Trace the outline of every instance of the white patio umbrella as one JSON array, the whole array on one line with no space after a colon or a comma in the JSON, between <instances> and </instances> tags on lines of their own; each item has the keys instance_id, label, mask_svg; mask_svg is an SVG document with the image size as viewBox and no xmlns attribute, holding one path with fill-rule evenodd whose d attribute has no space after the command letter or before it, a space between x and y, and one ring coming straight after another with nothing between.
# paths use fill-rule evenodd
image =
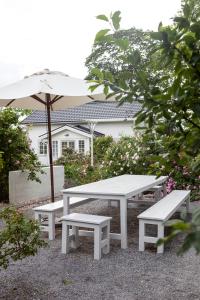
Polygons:
<instances>
[{"instance_id":1,"label":"white patio umbrella","mask_svg":"<svg viewBox=\"0 0 200 300\"><path fill-rule=\"evenodd\" d=\"M89 83L84 80L73 78L61 72L53 72L46 69L43 72L36 73L17 82L0 88L0 107L7 107L27 109L38 110L47 110L48 133L49 155L50 174L51 186L51 198L54 203L54 186L53 165L52 150L51 127L51 110L60 110L66 108L74 107L95 100L99 100L106 99L101 88L96 89L93 93L89 90Z\"/></svg>"}]
</instances>

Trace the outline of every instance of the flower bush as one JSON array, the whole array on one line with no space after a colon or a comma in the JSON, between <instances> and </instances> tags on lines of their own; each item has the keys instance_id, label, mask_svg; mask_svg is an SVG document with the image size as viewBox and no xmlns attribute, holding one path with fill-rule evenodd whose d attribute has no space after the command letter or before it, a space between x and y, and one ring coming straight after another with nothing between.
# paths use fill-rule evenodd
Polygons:
<instances>
[{"instance_id":1,"label":"flower bush","mask_svg":"<svg viewBox=\"0 0 200 300\"><path fill-rule=\"evenodd\" d=\"M151 142L149 139L144 142L144 139L140 136L138 137L123 137L118 141L112 143L105 154L104 159L101 164L100 169L101 167L103 177L108 177L120 175L125 174L147 174L149 170L149 166L151 163L151 153L152 151L151 146Z\"/></svg>"},{"instance_id":2,"label":"flower bush","mask_svg":"<svg viewBox=\"0 0 200 300\"><path fill-rule=\"evenodd\" d=\"M154 136L151 132L151 134L145 134L134 137L122 137L118 142L113 142L108 149L100 166L101 173L101 177L104 178L126 174L132 174L155 175L160 176L165 175L169 176L167 183L167 191L170 192L174 189L191 189L191 200L200 200L200 180L199 171L191 167L190 157L184 156L176 149L172 152L167 153L166 149L168 149L169 137Z\"/></svg>"},{"instance_id":3,"label":"flower bush","mask_svg":"<svg viewBox=\"0 0 200 300\"><path fill-rule=\"evenodd\" d=\"M30 147L30 142L26 132L20 125L19 119L23 112L11 109L5 109L0 111L0 149L1 157L0 180L0 191L1 189L0 197L0 201L8 202L8 181L9 171L20 170L26 170L29 172L28 179L33 180L39 181L37 176L37 172L40 171L41 173L41 165L38 160L37 156Z\"/></svg>"},{"instance_id":4,"label":"flower bush","mask_svg":"<svg viewBox=\"0 0 200 300\"><path fill-rule=\"evenodd\" d=\"M110 148L111 144L113 143L113 139L112 136L105 136L101 137L98 137L94 139L94 159L97 163L102 160L103 160L105 154L108 148Z\"/></svg>"},{"instance_id":5,"label":"flower bush","mask_svg":"<svg viewBox=\"0 0 200 300\"><path fill-rule=\"evenodd\" d=\"M96 166L95 168L90 166L90 157L76 152L69 148L68 147L65 151L64 155L58 159L55 163L57 165L64 165L65 173L65 185L66 187L73 186L80 184L89 183L89 182L98 180L100 177L99 170Z\"/></svg>"}]
</instances>

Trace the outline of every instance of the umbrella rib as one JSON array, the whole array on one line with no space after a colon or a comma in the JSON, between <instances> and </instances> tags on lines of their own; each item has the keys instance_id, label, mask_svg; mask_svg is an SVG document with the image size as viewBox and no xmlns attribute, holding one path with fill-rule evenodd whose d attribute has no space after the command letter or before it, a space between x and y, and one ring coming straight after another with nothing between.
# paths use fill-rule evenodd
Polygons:
<instances>
[{"instance_id":1,"label":"umbrella rib","mask_svg":"<svg viewBox=\"0 0 200 300\"><path fill-rule=\"evenodd\" d=\"M5 106L7 107L15 101L17 99L13 99Z\"/></svg>"},{"instance_id":2,"label":"umbrella rib","mask_svg":"<svg viewBox=\"0 0 200 300\"><path fill-rule=\"evenodd\" d=\"M54 101L60 96L57 95L51 100Z\"/></svg>"},{"instance_id":3,"label":"umbrella rib","mask_svg":"<svg viewBox=\"0 0 200 300\"><path fill-rule=\"evenodd\" d=\"M88 99L89 98L93 100L95 100L92 96L88 95Z\"/></svg>"},{"instance_id":4,"label":"umbrella rib","mask_svg":"<svg viewBox=\"0 0 200 300\"><path fill-rule=\"evenodd\" d=\"M41 99L37 96L36 95L32 95L31 97L41 103L45 105L46 107L46 102Z\"/></svg>"},{"instance_id":5,"label":"umbrella rib","mask_svg":"<svg viewBox=\"0 0 200 300\"><path fill-rule=\"evenodd\" d=\"M62 98L64 97L62 96L57 96L50 102L51 106L53 104Z\"/></svg>"}]
</instances>

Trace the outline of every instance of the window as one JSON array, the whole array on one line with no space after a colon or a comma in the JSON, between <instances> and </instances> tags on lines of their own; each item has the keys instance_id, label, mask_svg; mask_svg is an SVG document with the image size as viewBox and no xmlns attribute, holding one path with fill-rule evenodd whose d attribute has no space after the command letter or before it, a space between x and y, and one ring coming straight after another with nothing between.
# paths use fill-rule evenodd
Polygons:
<instances>
[{"instance_id":1,"label":"window","mask_svg":"<svg viewBox=\"0 0 200 300\"><path fill-rule=\"evenodd\" d=\"M75 150L75 141L62 141L62 154L64 154L65 149L69 148L73 150Z\"/></svg>"},{"instance_id":2,"label":"window","mask_svg":"<svg viewBox=\"0 0 200 300\"><path fill-rule=\"evenodd\" d=\"M58 158L58 141L53 141L52 144L52 150L53 156L54 158Z\"/></svg>"},{"instance_id":3,"label":"window","mask_svg":"<svg viewBox=\"0 0 200 300\"><path fill-rule=\"evenodd\" d=\"M85 141L83 140L79 140L79 153L85 153Z\"/></svg>"},{"instance_id":4,"label":"window","mask_svg":"<svg viewBox=\"0 0 200 300\"><path fill-rule=\"evenodd\" d=\"M39 154L42 155L47 155L47 141L41 141L39 144Z\"/></svg>"}]
</instances>

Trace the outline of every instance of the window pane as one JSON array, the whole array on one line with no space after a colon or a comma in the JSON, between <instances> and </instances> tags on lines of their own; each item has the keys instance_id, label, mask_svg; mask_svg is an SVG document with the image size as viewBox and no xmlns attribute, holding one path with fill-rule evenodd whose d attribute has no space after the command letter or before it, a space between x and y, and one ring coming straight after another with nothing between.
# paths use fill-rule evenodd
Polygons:
<instances>
[{"instance_id":1,"label":"window pane","mask_svg":"<svg viewBox=\"0 0 200 300\"><path fill-rule=\"evenodd\" d=\"M40 142L39 145L39 154L47 154L47 142L43 141L45 142Z\"/></svg>"},{"instance_id":2,"label":"window pane","mask_svg":"<svg viewBox=\"0 0 200 300\"><path fill-rule=\"evenodd\" d=\"M63 155L68 146L68 143L66 142L62 142L62 153Z\"/></svg>"},{"instance_id":3,"label":"window pane","mask_svg":"<svg viewBox=\"0 0 200 300\"><path fill-rule=\"evenodd\" d=\"M75 148L75 142L73 141L69 141L69 148L74 150Z\"/></svg>"},{"instance_id":4,"label":"window pane","mask_svg":"<svg viewBox=\"0 0 200 300\"><path fill-rule=\"evenodd\" d=\"M58 157L58 141L53 141L52 143L52 147L53 157L56 158Z\"/></svg>"},{"instance_id":5,"label":"window pane","mask_svg":"<svg viewBox=\"0 0 200 300\"><path fill-rule=\"evenodd\" d=\"M85 141L83 140L79 140L79 153L85 153Z\"/></svg>"},{"instance_id":6,"label":"window pane","mask_svg":"<svg viewBox=\"0 0 200 300\"><path fill-rule=\"evenodd\" d=\"M62 144L62 154L64 154L65 150L68 148L75 150L75 141L63 141Z\"/></svg>"}]
</instances>

